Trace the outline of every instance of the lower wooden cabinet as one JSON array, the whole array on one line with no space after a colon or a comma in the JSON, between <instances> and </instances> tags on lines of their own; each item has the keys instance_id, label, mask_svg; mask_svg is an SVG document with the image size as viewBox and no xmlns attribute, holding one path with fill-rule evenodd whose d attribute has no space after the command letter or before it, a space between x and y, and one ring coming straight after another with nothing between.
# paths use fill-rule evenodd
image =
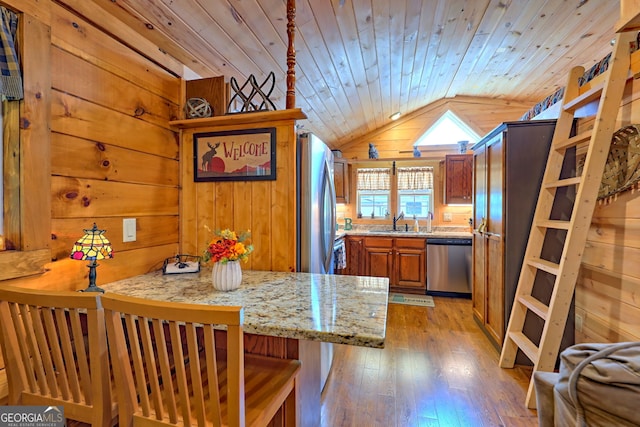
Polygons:
<instances>
[{"instance_id":1,"label":"lower wooden cabinet","mask_svg":"<svg viewBox=\"0 0 640 427\"><path fill-rule=\"evenodd\" d=\"M364 241L364 263L366 276L383 277L389 277L391 287L393 285L394 267L393 263L394 239L381 237L366 237Z\"/></svg>"},{"instance_id":2,"label":"lower wooden cabinet","mask_svg":"<svg viewBox=\"0 0 640 427\"><path fill-rule=\"evenodd\" d=\"M347 236L346 244L347 250L347 268L345 274L379 277L389 277L391 291L426 294L426 239L417 237L398 238L374 236L369 237L359 236Z\"/></svg>"},{"instance_id":3,"label":"lower wooden cabinet","mask_svg":"<svg viewBox=\"0 0 640 427\"><path fill-rule=\"evenodd\" d=\"M426 293L426 239L422 238L404 238L400 239L395 239L395 286L401 290L412 292L415 291L422 294Z\"/></svg>"},{"instance_id":4,"label":"lower wooden cabinet","mask_svg":"<svg viewBox=\"0 0 640 427\"><path fill-rule=\"evenodd\" d=\"M345 239L347 262L346 268L342 274L349 275L364 275L364 256L363 252L364 242L364 237L356 236L347 236Z\"/></svg>"}]
</instances>

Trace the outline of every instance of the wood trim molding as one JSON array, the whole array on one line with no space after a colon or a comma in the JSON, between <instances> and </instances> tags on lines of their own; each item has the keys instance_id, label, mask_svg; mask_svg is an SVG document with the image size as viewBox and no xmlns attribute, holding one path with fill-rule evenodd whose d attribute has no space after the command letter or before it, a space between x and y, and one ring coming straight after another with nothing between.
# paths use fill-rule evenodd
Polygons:
<instances>
[{"instance_id":1,"label":"wood trim molding","mask_svg":"<svg viewBox=\"0 0 640 427\"><path fill-rule=\"evenodd\" d=\"M169 124L179 129L187 129L205 127L231 125L237 125L284 120L300 120L308 118L299 108L291 109L271 111L262 111L246 113L228 114L228 115L194 119L190 119L170 121Z\"/></svg>"},{"instance_id":2,"label":"wood trim molding","mask_svg":"<svg viewBox=\"0 0 640 427\"><path fill-rule=\"evenodd\" d=\"M24 98L19 104L19 138L21 165L19 219L19 236L14 243L16 250L0 252L0 280L27 276L43 272L45 263L50 262L51 220L49 213L51 209L50 189L51 185L50 137L51 75L51 26L34 16L22 11L34 8L34 1L19 2L14 5L14 9L22 13L19 28L22 49L21 54L25 71L23 75ZM48 7L40 14L49 17Z\"/></svg>"}]
</instances>

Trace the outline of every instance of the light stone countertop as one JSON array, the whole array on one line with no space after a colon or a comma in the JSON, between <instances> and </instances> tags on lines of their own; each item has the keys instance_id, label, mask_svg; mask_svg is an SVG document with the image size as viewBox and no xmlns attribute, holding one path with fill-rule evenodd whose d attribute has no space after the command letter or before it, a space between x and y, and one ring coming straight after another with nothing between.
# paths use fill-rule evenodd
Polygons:
<instances>
[{"instance_id":1,"label":"light stone countertop","mask_svg":"<svg viewBox=\"0 0 640 427\"><path fill-rule=\"evenodd\" d=\"M243 280L239 289L229 292L216 291L211 284L211 269L204 267L199 273L192 273L164 275L158 271L101 285L104 291L156 300L216 305L238 305L244 307L244 332L255 334L380 348L384 347L386 328L388 296L388 278L259 271L243 270Z\"/></svg>"},{"instance_id":2,"label":"light stone countertop","mask_svg":"<svg viewBox=\"0 0 640 427\"><path fill-rule=\"evenodd\" d=\"M472 238L472 233L468 231L441 231L435 230L429 233L422 231L417 232L411 231L399 231L377 230L350 230L345 232L340 232L340 237L345 235L366 236L373 236L396 237L400 238L405 237L420 237L428 239L431 238Z\"/></svg>"}]
</instances>

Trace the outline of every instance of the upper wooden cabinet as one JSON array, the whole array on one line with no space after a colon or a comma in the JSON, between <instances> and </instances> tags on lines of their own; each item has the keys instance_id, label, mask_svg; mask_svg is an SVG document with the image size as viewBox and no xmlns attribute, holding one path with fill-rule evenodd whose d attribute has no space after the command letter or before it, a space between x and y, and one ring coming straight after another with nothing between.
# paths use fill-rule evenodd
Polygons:
<instances>
[{"instance_id":1,"label":"upper wooden cabinet","mask_svg":"<svg viewBox=\"0 0 640 427\"><path fill-rule=\"evenodd\" d=\"M445 159L444 200L445 204L472 204L472 184L473 154L456 154L454 155L446 155Z\"/></svg>"},{"instance_id":2,"label":"upper wooden cabinet","mask_svg":"<svg viewBox=\"0 0 640 427\"><path fill-rule=\"evenodd\" d=\"M334 177L336 196L336 203L348 203L349 199L349 183L348 164L346 160L341 158L334 157Z\"/></svg>"}]
</instances>

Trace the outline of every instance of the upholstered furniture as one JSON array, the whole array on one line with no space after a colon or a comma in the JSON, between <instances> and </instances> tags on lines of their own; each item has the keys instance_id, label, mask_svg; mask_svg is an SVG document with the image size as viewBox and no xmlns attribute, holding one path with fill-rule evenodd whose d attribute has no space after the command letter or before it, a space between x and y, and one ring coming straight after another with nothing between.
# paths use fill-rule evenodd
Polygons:
<instances>
[{"instance_id":1,"label":"upholstered furniture","mask_svg":"<svg viewBox=\"0 0 640 427\"><path fill-rule=\"evenodd\" d=\"M117 420L117 406L112 398L104 316L97 294L65 291L50 291L3 287L0 290L0 344L6 365L9 393L9 405L64 406L64 418L79 421L101 427L114 425Z\"/></svg>"},{"instance_id":2,"label":"upholstered furniture","mask_svg":"<svg viewBox=\"0 0 640 427\"><path fill-rule=\"evenodd\" d=\"M538 371L534 373L534 381L539 422L540 427L589 426L640 426L640 412L637 407L640 402L640 342L627 342L612 344L579 344L569 347L561 353L559 373Z\"/></svg>"},{"instance_id":3,"label":"upholstered furniture","mask_svg":"<svg viewBox=\"0 0 640 427\"><path fill-rule=\"evenodd\" d=\"M120 410L120 426L145 425L225 425L232 426L267 425L282 406L285 425L296 426L296 380L300 366L298 361L245 354L243 347L243 307L164 302L119 295L107 292L102 298L107 325L110 351ZM225 335L220 331L214 331L214 325L225 326L227 339L216 339L216 335Z\"/></svg>"}]
</instances>

